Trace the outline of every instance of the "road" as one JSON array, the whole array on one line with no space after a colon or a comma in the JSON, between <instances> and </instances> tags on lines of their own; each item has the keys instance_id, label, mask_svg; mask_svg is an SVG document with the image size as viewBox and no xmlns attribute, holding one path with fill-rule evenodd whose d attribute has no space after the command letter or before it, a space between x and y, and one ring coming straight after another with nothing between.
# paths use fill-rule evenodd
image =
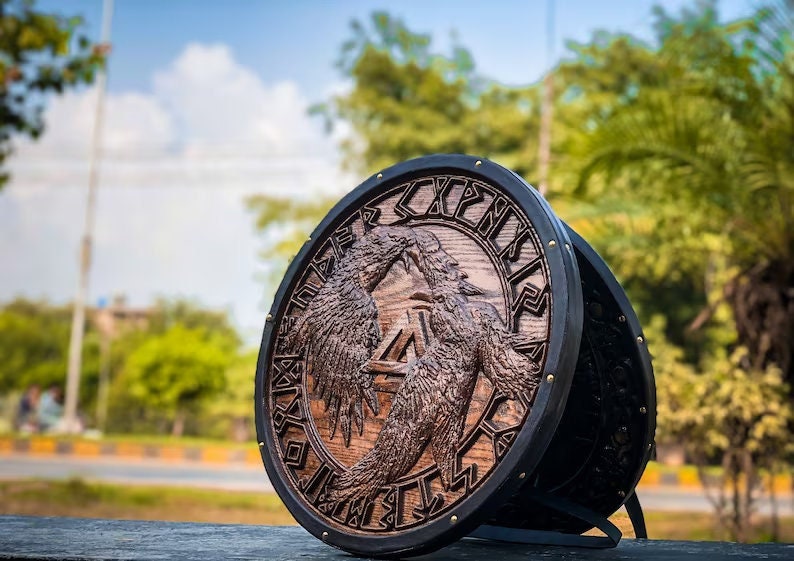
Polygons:
<instances>
[{"instance_id":1,"label":"road","mask_svg":"<svg viewBox=\"0 0 794 561\"><path fill-rule=\"evenodd\" d=\"M252 466L237 466L179 463L170 463L153 460L134 460L128 461L106 458L40 458L18 455L0 456L0 479L38 478L60 480L76 477L90 480L143 485L166 485L257 492L272 492L273 488L263 468ZM711 511L711 505L700 491L666 487L643 487L637 493L645 509L649 511L683 511L706 512ZM794 516L794 498L789 495L778 499L778 510L781 515ZM763 514L769 514L770 504L766 500L759 503L759 511Z\"/></svg>"},{"instance_id":2,"label":"road","mask_svg":"<svg viewBox=\"0 0 794 561\"><path fill-rule=\"evenodd\" d=\"M41 458L18 455L0 456L0 479L36 478L61 480L78 477L88 480L145 485L165 485L233 490L272 492L273 488L263 467L247 466L217 465L164 462L155 460L123 460L107 458Z\"/></svg>"}]
</instances>

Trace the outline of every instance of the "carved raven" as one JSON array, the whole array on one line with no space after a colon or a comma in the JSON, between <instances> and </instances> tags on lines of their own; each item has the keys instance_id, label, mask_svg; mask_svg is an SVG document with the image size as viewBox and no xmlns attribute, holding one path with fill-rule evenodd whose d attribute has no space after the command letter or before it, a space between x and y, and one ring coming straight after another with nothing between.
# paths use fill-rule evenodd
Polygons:
<instances>
[{"instance_id":1,"label":"carved raven","mask_svg":"<svg viewBox=\"0 0 794 561\"><path fill-rule=\"evenodd\" d=\"M407 250L427 280L430 292L415 293L412 298L427 302L430 313L430 325L435 337L423 356L410 363L404 380L392 401L390 411L373 448L358 462L331 483L326 494L327 500L369 498L381 487L409 472L419 459L428 444L439 470L443 487L449 488L457 470L457 453L463 433L466 416L479 373L484 373L499 392L512 399L531 396L538 384L540 369L538 364L513 349L517 337L509 332L493 306L484 302L469 302L467 296L482 293L467 281L455 260L442 249L435 238L417 233L418 243Z\"/></svg>"},{"instance_id":2,"label":"carved raven","mask_svg":"<svg viewBox=\"0 0 794 561\"><path fill-rule=\"evenodd\" d=\"M328 413L330 437L333 438L340 420L345 446L349 445L351 434L351 419L357 426L360 435L363 429L363 400L377 416L379 410L377 397L372 387L372 378L365 367L381 339L378 323L378 311L371 293L397 261L402 260L407 265L406 249L416 243L415 233L409 228L379 226L359 238L339 260L325 284L298 317L293 330L286 338L287 351L297 354L307 353L307 372L314 377L314 390L319 398L323 399Z\"/></svg>"}]
</instances>

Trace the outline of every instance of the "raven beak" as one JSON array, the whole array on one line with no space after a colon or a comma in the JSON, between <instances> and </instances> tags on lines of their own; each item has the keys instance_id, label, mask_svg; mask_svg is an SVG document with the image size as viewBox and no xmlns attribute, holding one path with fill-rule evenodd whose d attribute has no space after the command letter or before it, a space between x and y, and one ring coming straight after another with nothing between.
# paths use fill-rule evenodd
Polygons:
<instances>
[{"instance_id":1,"label":"raven beak","mask_svg":"<svg viewBox=\"0 0 794 561\"><path fill-rule=\"evenodd\" d=\"M410 272L412 262L418 266L419 266L419 253L415 247L409 247L404 250L400 257L402 263L405 268L406 272Z\"/></svg>"},{"instance_id":2,"label":"raven beak","mask_svg":"<svg viewBox=\"0 0 794 561\"><path fill-rule=\"evenodd\" d=\"M472 284L464 280L459 280L459 286L461 294L468 296L475 296L484 294L483 290Z\"/></svg>"}]
</instances>

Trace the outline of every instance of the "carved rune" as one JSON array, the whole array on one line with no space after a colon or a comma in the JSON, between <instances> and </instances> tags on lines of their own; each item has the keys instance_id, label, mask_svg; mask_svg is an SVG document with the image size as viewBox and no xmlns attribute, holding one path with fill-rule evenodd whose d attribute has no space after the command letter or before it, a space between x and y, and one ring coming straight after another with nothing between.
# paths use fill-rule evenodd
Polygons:
<instances>
[{"instance_id":1,"label":"carved rune","mask_svg":"<svg viewBox=\"0 0 794 561\"><path fill-rule=\"evenodd\" d=\"M339 501L372 498L379 489L411 471L428 445L446 490L458 480L457 457L468 410L479 374L483 374L500 394L509 399L530 400L540 380L540 364L516 350L528 343L509 330L491 303L468 299L483 293L469 281L457 262L444 250L435 235L423 229L398 226L376 226L355 242L340 260L322 288L299 315L285 341L289 351L307 357L307 373L314 377L316 395L325 401L331 438L341 422L345 446L349 445L353 422L362 433L364 401L377 417L379 408L372 382L373 372L383 372L384 363L372 355L381 342L377 307L372 293L395 263L402 262L407 271L413 263L424 278L428 289L410 294L416 308L428 315L433 338L422 355L404 363L395 363L395 373L404 377L391 402L390 410L371 450L345 472L329 481L324 500Z\"/></svg>"}]
</instances>

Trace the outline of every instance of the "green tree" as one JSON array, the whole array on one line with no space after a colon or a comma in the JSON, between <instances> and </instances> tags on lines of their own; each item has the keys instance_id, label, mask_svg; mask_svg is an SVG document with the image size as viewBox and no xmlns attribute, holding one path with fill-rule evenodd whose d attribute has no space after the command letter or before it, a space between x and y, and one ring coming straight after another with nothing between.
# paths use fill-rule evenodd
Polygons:
<instances>
[{"instance_id":1,"label":"green tree","mask_svg":"<svg viewBox=\"0 0 794 561\"><path fill-rule=\"evenodd\" d=\"M782 459L793 452L789 427L794 420L794 415L779 368L770 365L763 371L753 370L745 349L739 347L732 355L707 361L702 370L694 376L681 361L674 368L665 368L672 361L670 356L656 366L659 394L659 411L660 431L668 439L675 438L686 446L689 457L695 461L707 497L713 505L718 524L728 530L731 538L740 541L748 540L754 508L762 484L760 468L774 472ZM707 471L707 467L716 457L722 469L716 473ZM667 352L676 348L661 343L656 349Z\"/></svg>"},{"instance_id":2,"label":"green tree","mask_svg":"<svg viewBox=\"0 0 794 561\"><path fill-rule=\"evenodd\" d=\"M83 21L78 17L67 17L38 11L32 0L0 0L0 190L9 178L4 168L5 161L12 151L11 137L16 134L23 134L35 139L42 133L44 126L42 115L44 102L48 94L59 94L70 88L93 82L96 71L103 62L108 46L94 45L85 37L79 34Z\"/></svg>"},{"instance_id":3,"label":"green tree","mask_svg":"<svg viewBox=\"0 0 794 561\"><path fill-rule=\"evenodd\" d=\"M212 348L222 353L226 361L231 362L237 354L240 343L240 336L230 322L227 312L207 309L192 301L181 299L169 300L160 298L148 311L144 325L131 325L121 330L118 336L111 344L110 373L111 380L108 419L108 429L112 432L165 432L169 425L173 433L175 414L173 410L160 410L144 397L157 390L155 386L136 392L131 392L127 367L132 356L154 339L161 339L173 328L184 328L207 341ZM202 399L187 398L181 417L181 431L193 431L203 422ZM145 385L149 377L138 381ZM187 370L184 376L191 376Z\"/></svg>"},{"instance_id":4,"label":"green tree","mask_svg":"<svg viewBox=\"0 0 794 561\"><path fill-rule=\"evenodd\" d=\"M208 335L205 330L198 328L189 328L176 323L162 333L149 337L129 355L124 365L124 370L119 382L127 388L130 396L146 407L165 415L172 424L172 435L181 436L184 430L186 415L197 408L202 401L219 394L225 388L225 373L231 361L227 342L216 335Z\"/></svg>"},{"instance_id":5,"label":"green tree","mask_svg":"<svg viewBox=\"0 0 794 561\"><path fill-rule=\"evenodd\" d=\"M374 12L368 25L356 20L351 23L352 38L343 44L337 65L343 76L354 83L351 91L315 108L331 124L341 120L350 125L354 134L342 143L347 166L358 171L372 172L409 158L440 152L474 153L501 161L523 175L530 174L535 165L539 119L538 88L507 88L478 76L470 52L455 41L450 56L433 52L430 36L410 31L401 20L383 12Z\"/></svg>"},{"instance_id":6,"label":"green tree","mask_svg":"<svg viewBox=\"0 0 794 561\"><path fill-rule=\"evenodd\" d=\"M33 383L44 387L54 384L62 384L65 377L71 315L70 306L55 306L48 303L17 299L0 308L0 393L24 389ZM89 329L84 346L84 374L80 397L90 401L95 397L98 374L99 349L97 336L93 329Z\"/></svg>"},{"instance_id":7,"label":"green tree","mask_svg":"<svg viewBox=\"0 0 794 561\"><path fill-rule=\"evenodd\" d=\"M720 301L730 302L740 345L746 346L753 370L763 371L770 365L781 367L788 382L794 381L794 301L790 296L794 281L794 161L791 143L794 133L794 3L789 1L765 8L746 20L720 26L714 2L700 2L677 19L657 8L659 46L654 55L659 62L652 76L645 76L612 92L619 101L610 105L603 115L591 115L589 131L579 139L578 153L582 159L579 193L603 208L618 198L623 204L610 208L613 236L626 240L626 244L612 244L608 251L624 260L622 268L662 278L669 275L693 283L705 306L701 314L686 313L694 329L705 324ZM684 333L683 325L673 324L672 332Z\"/></svg>"},{"instance_id":8,"label":"green tree","mask_svg":"<svg viewBox=\"0 0 794 561\"><path fill-rule=\"evenodd\" d=\"M202 332L205 336L216 338L226 348L233 351L242 343L235 327L231 323L227 311L208 309L193 301L180 298L176 299L158 299L149 311L146 333L151 334L162 334L175 325L179 325Z\"/></svg>"},{"instance_id":9,"label":"green tree","mask_svg":"<svg viewBox=\"0 0 794 561\"><path fill-rule=\"evenodd\" d=\"M245 442L250 439L254 425L254 408L253 404L256 368L258 354L258 350L252 350L243 353L234 358L225 373L225 389L206 404L204 415L206 424L212 424L218 436L230 438L237 442Z\"/></svg>"}]
</instances>

